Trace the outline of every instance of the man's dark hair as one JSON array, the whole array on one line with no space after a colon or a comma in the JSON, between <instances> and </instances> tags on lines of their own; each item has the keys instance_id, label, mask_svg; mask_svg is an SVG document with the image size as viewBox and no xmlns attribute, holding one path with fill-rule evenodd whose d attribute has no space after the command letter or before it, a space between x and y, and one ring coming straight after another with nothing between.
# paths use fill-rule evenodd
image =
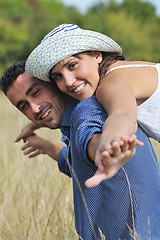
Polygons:
<instances>
[{"instance_id":1,"label":"man's dark hair","mask_svg":"<svg viewBox=\"0 0 160 240\"><path fill-rule=\"evenodd\" d=\"M25 66L26 60L23 61L19 62L17 62L15 63L4 72L2 78L1 76L0 84L0 88L5 94L6 96L8 90L12 85L19 75L20 75L25 72Z\"/></svg>"}]
</instances>

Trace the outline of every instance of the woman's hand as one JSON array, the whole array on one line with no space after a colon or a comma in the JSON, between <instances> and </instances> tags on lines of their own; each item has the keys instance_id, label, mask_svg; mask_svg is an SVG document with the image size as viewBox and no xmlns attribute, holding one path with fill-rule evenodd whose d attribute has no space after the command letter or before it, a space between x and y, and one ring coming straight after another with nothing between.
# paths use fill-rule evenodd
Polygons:
<instances>
[{"instance_id":1,"label":"woman's hand","mask_svg":"<svg viewBox=\"0 0 160 240\"><path fill-rule=\"evenodd\" d=\"M130 136L124 136L118 139L113 140L108 150L102 148L98 146L95 156L95 164L98 168L98 169L93 177L89 178L85 183L86 187L88 187L88 188L97 186L101 181L106 180L114 176L118 171L122 165L123 165L132 158L135 153L135 145L142 146L143 146L143 143L137 139L135 135Z\"/></svg>"}]
</instances>

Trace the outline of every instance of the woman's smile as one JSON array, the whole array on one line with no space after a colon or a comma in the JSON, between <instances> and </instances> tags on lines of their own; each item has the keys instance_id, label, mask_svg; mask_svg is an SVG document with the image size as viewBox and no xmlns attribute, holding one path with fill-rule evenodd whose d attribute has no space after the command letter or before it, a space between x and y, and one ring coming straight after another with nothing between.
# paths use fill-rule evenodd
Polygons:
<instances>
[{"instance_id":1,"label":"woman's smile","mask_svg":"<svg viewBox=\"0 0 160 240\"><path fill-rule=\"evenodd\" d=\"M80 101L93 95L98 85L99 81L99 64L101 61L101 55L96 52L90 52L88 53L83 53L73 56L69 57L62 61L52 68L51 73L51 77L53 81L55 81L60 90L65 93L71 96L72 97L76 98Z\"/></svg>"},{"instance_id":2,"label":"woman's smile","mask_svg":"<svg viewBox=\"0 0 160 240\"><path fill-rule=\"evenodd\" d=\"M87 83L83 83L81 84L74 89L73 92L78 93L85 87Z\"/></svg>"}]
</instances>

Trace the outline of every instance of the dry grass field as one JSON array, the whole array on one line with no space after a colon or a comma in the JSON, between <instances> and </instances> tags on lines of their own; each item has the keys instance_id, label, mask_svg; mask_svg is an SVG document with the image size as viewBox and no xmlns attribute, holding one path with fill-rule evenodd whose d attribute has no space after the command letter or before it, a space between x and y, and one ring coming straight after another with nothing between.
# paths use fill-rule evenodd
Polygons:
<instances>
[{"instance_id":1,"label":"dry grass field","mask_svg":"<svg viewBox=\"0 0 160 240\"><path fill-rule=\"evenodd\" d=\"M35 158L31 159L24 155L20 149L23 143L14 143L14 140L21 127L29 121L15 108L11 104L5 96L0 93L0 174L0 240L65 240L78 239L74 227L74 216L72 200L72 184L71 179L59 172L56 162L45 155L42 155ZM61 136L59 130L52 131L45 129L39 131L41 135L45 136L58 142Z\"/></svg>"},{"instance_id":2,"label":"dry grass field","mask_svg":"<svg viewBox=\"0 0 160 240\"><path fill-rule=\"evenodd\" d=\"M0 240L67 240L78 239L74 227L74 217L72 199L72 184L71 179L59 172L56 162L45 155L42 155L35 158L31 159L24 155L20 149L23 143L14 143L14 140L20 130L28 120L15 108L11 104L5 96L0 93L0 174ZM52 131L46 129L38 130L43 136L56 141L60 141L61 134L58 130ZM154 142L154 145L157 155L160 156L159 143Z\"/></svg>"}]
</instances>

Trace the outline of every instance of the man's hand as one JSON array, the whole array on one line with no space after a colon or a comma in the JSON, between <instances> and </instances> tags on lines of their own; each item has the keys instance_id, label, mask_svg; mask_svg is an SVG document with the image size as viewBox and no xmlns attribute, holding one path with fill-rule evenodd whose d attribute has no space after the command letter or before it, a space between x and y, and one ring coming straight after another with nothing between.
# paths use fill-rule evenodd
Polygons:
<instances>
[{"instance_id":1,"label":"man's hand","mask_svg":"<svg viewBox=\"0 0 160 240\"><path fill-rule=\"evenodd\" d=\"M17 137L14 141L17 142L23 139L24 140L28 137L32 135L33 134L35 130L39 129L41 126L35 123L31 122L27 124L22 128Z\"/></svg>"},{"instance_id":2,"label":"man's hand","mask_svg":"<svg viewBox=\"0 0 160 240\"><path fill-rule=\"evenodd\" d=\"M59 153L63 147L63 145L56 143L50 141L42 137L35 133L33 134L24 140L25 144L22 148L21 148L23 152L24 150L24 155L28 155L30 159L31 158L35 157L41 154L46 154L48 155L55 160L59 159L58 158Z\"/></svg>"},{"instance_id":3,"label":"man's hand","mask_svg":"<svg viewBox=\"0 0 160 240\"><path fill-rule=\"evenodd\" d=\"M125 135L120 138L113 139L108 148L103 144L101 146L101 136L100 139L99 144L96 151L95 158L95 164L102 172L104 169L104 168L109 170L109 169L114 167L112 166L121 166L126 162L129 160L129 155L131 159L135 152L135 145L142 146L143 146L143 143L136 138L136 135L129 136ZM111 158L112 156L113 158L113 159ZM128 152L129 150L129 154ZM126 152L126 156L125 154Z\"/></svg>"},{"instance_id":4,"label":"man's hand","mask_svg":"<svg viewBox=\"0 0 160 240\"><path fill-rule=\"evenodd\" d=\"M96 158L95 163L98 168L98 169L93 177L89 178L85 183L86 187L92 187L96 186L102 181L110 178L116 174L117 173L121 166L131 159L135 153L135 145L142 146L143 146L143 143L137 139L135 135L130 136L132 137L126 136L124 136L117 140L114 140L111 145L111 150L107 151L105 150L101 152L97 151L96 154Z\"/></svg>"},{"instance_id":5,"label":"man's hand","mask_svg":"<svg viewBox=\"0 0 160 240\"><path fill-rule=\"evenodd\" d=\"M47 154L47 150L46 147L47 143L46 142L47 140L39 136L38 134L34 133L32 135L24 139L25 144L21 149L23 152L24 150L24 155L28 155L29 158L32 158L37 156L41 154Z\"/></svg>"}]
</instances>

